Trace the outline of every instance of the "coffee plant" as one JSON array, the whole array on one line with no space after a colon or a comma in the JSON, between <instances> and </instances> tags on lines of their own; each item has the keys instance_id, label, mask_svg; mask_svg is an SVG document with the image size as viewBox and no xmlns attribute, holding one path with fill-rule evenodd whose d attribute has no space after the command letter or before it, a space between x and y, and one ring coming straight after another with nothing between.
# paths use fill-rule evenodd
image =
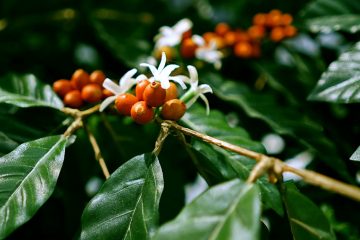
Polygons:
<instances>
[{"instance_id":1,"label":"coffee plant","mask_svg":"<svg viewBox=\"0 0 360 240\"><path fill-rule=\"evenodd\" d=\"M360 140L360 2L351 0L263 1L216 1L212 0L184 1L59 1L2 0L0 7L0 239L192 239L220 239L360 239L358 215L360 211Z\"/></svg>"}]
</instances>

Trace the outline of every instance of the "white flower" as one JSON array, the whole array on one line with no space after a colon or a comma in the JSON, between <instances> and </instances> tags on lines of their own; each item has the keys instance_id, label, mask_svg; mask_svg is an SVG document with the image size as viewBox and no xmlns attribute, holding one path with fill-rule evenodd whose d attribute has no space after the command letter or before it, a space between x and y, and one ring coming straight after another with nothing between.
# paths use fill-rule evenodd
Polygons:
<instances>
[{"instance_id":1,"label":"white flower","mask_svg":"<svg viewBox=\"0 0 360 240\"><path fill-rule=\"evenodd\" d=\"M270 133L271 134L266 134L262 139L261 141L265 148L268 154L277 154L281 153L284 149L285 145L285 143L282 137L281 136L276 134Z\"/></svg>"},{"instance_id":2,"label":"white flower","mask_svg":"<svg viewBox=\"0 0 360 240\"><path fill-rule=\"evenodd\" d=\"M187 108L190 108L196 101L199 97L203 100L206 106L206 112L208 116L210 111L209 103L207 99L204 94L207 93L211 93L213 92L211 88L208 84L204 84L198 85L199 80L198 79L198 74L196 69L194 66L188 65L187 67L189 72L190 78L188 78L188 82L190 85L190 89L189 91L195 92L195 94L186 104Z\"/></svg>"},{"instance_id":3,"label":"white flower","mask_svg":"<svg viewBox=\"0 0 360 240\"><path fill-rule=\"evenodd\" d=\"M171 47L176 45L180 43L181 42L183 33L184 33L192 28L193 24L190 20L185 18L176 23L173 27L164 26L159 29L159 34L154 37L156 38L154 38L156 42L155 47L158 48L165 46L169 46Z\"/></svg>"},{"instance_id":4,"label":"white flower","mask_svg":"<svg viewBox=\"0 0 360 240\"><path fill-rule=\"evenodd\" d=\"M171 72L180 66L173 64L172 64L165 66L166 64L166 56L165 52L162 52L162 56L161 61L157 69L154 65L153 65L146 63L141 63L140 66L148 67L153 75L153 76L149 78L149 82L151 83L155 81L157 81L161 83L161 87L164 89L168 89L170 87L170 83L169 81L171 80L178 83L183 89L186 89L186 85L184 83L183 79L187 78L186 77L181 75L177 76L170 76Z\"/></svg>"},{"instance_id":5,"label":"white flower","mask_svg":"<svg viewBox=\"0 0 360 240\"><path fill-rule=\"evenodd\" d=\"M117 96L127 92L129 90L139 81L147 78L146 76L141 74L136 78L134 80L133 76L136 74L137 70L135 69L131 69L123 75L119 81L119 85L118 85L108 78L104 80L103 87L113 93L114 95L107 98L101 103L99 111L101 112L108 106L113 102L116 100Z\"/></svg>"},{"instance_id":6,"label":"white flower","mask_svg":"<svg viewBox=\"0 0 360 240\"><path fill-rule=\"evenodd\" d=\"M214 65L216 69L220 69L222 64L221 63L221 59L224 55L219 51L217 46L216 41L211 41L207 45L205 41L201 36L197 35L193 35L195 36L192 36L192 40L199 46L195 51L195 57L206 62L214 64Z\"/></svg>"}]
</instances>

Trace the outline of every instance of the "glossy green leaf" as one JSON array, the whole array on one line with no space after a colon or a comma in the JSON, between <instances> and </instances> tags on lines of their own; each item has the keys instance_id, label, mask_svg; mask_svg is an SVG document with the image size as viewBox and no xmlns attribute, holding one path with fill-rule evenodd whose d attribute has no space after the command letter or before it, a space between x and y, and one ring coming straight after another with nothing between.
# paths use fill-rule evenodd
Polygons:
<instances>
[{"instance_id":1,"label":"glossy green leaf","mask_svg":"<svg viewBox=\"0 0 360 240\"><path fill-rule=\"evenodd\" d=\"M314 18L307 20L306 24L310 30L311 31L316 33L319 32L323 32L327 33L331 31L339 31L339 30L348 32L353 33L360 31L360 15L354 14L343 14L345 15L327 16Z\"/></svg>"},{"instance_id":2,"label":"glossy green leaf","mask_svg":"<svg viewBox=\"0 0 360 240\"><path fill-rule=\"evenodd\" d=\"M63 104L59 97L55 94L50 86L43 83L38 80L34 75L30 74L24 75L19 75L11 74L2 78L0 82L0 102L3 102L21 107L34 107L38 106L43 107L49 107L59 109L63 108Z\"/></svg>"},{"instance_id":3,"label":"glossy green leaf","mask_svg":"<svg viewBox=\"0 0 360 240\"><path fill-rule=\"evenodd\" d=\"M312 92L309 97L310 100L314 100L331 102L340 103L356 103L360 102L360 42L358 42L352 49L344 53L342 53L338 59L330 64L328 68L322 75L315 88Z\"/></svg>"},{"instance_id":4,"label":"glossy green leaf","mask_svg":"<svg viewBox=\"0 0 360 240\"><path fill-rule=\"evenodd\" d=\"M302 16L303 17L308 18L320 16L329 16L345 14L354 13L359 13L360 9L360 3L359 1L347 0L313 0L315 1L311 1L303 10L301 14Z\"/></svg>"},{"instance_id":5,"label":"glossy green leaf","mask_svg":"<svg viewBox=\"0 0 360 240\"><path fill-rule=\"evenodd\" d=\"M215 146L204 143L200 141L194 140L192 144L192 148L194 152L193 159L199 171L208 182L210 184L232 179L239 178L246 180L250 172L255 165L255 161ZM182 119L182 123L195 130L211 136L248 149L259 152L263 152L264 150L261 144L253 141L245 130L239 127L230 127L226 121L224 115L220 112L215 110L211 110L210 115L206 117L205 109L197 105L189 109ZM266 176L259 179L258 183L261 191L264 206L268 208L274 209L277 213L281 215L283 211L279 192L275 186L267 181Z\"/></svg>"},{"instance_id":6,"label":"glossy green leaf","mask_svg":"<svg viewBox=\"0 0 360 240\"><path fill-rule=\"evenodd\" d=\"M206 239L210 240L220 239L224 240L239 239L258 239L260 226L260 216L261 208L259 191L256 185L248 185L237 179L211 187L205 192L184 208L174 220L162 226L153 239L158 240L166 239L179 240L190 239L195 240Z\"/></svg>"},{"instance_id":7,"label":"glossy green leaf","mask_svg":"<svg viewBox=\"0 0 360 240\"><path fill-rule=\"evenodd\" d=\"M328 220L319 208L309 199L298 191L296 187L293 183L288 182L283 185L284 189L284 200L290 224L294 239L306 239L310 240L317 239L324 239L328 240L332 239L336 239Z\"/></svg>"},{"instance_id":8,"label":"glossy green leaf","mask_svg":"<svg viewBox=\"0 0 360 240\"><path fill-rule=\"evenodd\" d=\"M36 212L46 201L52 193L55 187L63 163L66 144L67 140L61 136L51 136L22 144L13 151L6 155L0 158L0 239L4 238L21 225L30 219Z\"/></svg>"},{"instance_id":9,"label":"glossy green leaf","mask_svg":"<svg viewBox=\"0 0 360 240\"><path fill-rule=\"evenodd\" d=\"M117 169L104 184L97 194L88 204L83 213L81 239L149 239L155 229L158 219L158 209L160 198L163 188L163 180L161 168L158 159L154 156L150 154L143 154L133 158Z\"/></svg>"},{"instance_id":10,"label":"glossy green leaf","mask_svg":"<svg viewBox=\"0 0 360 240\"><path fill-rule=\"evenodd\" d=\"M360 145L352 155L351 154L350 160L356 161L360 161Z\"/></svg>"},{"instance_id":11,"label":"glossy green leaf","mask_svg":"<svg viewBox=\"0 0 360 240\"><path fill-rule=\"evenodd\" d=\"M222 100L232 103L241 108L251 117L263 120L276 132L280 134L290 135L303 144L319 156L324 162L330 166L345 178L349 179L349 175L347 171L344 163L336 151L336 146L330 141L326 137L320 124L303 114L302 110L295 107L289 107L277 101L274 95L263 93L257 93L252 91L245 85L239 82L223 79L218 75L214 74L210 74L203 77L202 81L211 85L215 94Z\"/></svg>"}]
</instances>

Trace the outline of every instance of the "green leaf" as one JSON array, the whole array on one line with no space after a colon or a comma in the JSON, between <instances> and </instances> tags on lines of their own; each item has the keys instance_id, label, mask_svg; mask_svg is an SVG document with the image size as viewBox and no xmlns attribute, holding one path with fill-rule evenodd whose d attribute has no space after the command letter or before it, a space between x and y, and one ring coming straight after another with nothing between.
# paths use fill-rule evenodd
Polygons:
<instances>
[{"instance_id":1,"label":"green leaf","mask_svg":"<svg viewBox=\"0 0 360 240\"><path fill-rule=\"evenodd\" d=\"M88 204L83 213L81 239L149 239L155 229L158 219L158 209L160 198L163 188L163 180L161 168L158 159L154 156L150 154L143 154L133 158L117 169L104 184L98 193Z\"/></svg>"},{"instance_id":2,"label":"green leaf","mask_svg":"<svg viewBox=\"0 0 360 240\"><path fill-rule=\"evenodd\" d=\"M17 147L18 145L18 143L10 138L2 132L0 132L0 155L2 155L11 151Z\"/></svg>"},{"instance_id":3,"label":"green leaf","mask_svg":"<svg viewBox=\"0 0 360 240\"><path fill-rule=\"evenodd\" d=\"M31 74L21 75L10 74L2 78L0 82L0 103L3 102L21 107L49 107L57 109L61 109L63 107L63 103L53 91L51 87L39 81L35 76Z\"/></svg>"},{"instance_id":4,"label":"green leaf","mask_svg":"<svg viewBox=\"0 0 360 240\"><path fill-rule=\"evenodd\" d=\"M0 226L0 239L4 238L21 225L29 220L51 195L55 187L63 163L66 144L67 140L61 136L51 136L22 144L13 151L6 155L0 158Z\"/></svg>"},{"instance_id":5,"label":"green leaf","mask_svg":"<svg viewBox=\"0 0 360 240\"><path fill-rule=\"evenodd\" d=\"M328 220L319 208L309 199L298 191L296 187L293 183L288 182L283 185L284 189L284 200L290 224L294 239L306 239L310 240L315 239L336 239Z\"/></svg>"},{"instance_id":6,"label":"green leaf","mask_svg":"<svg viewBox=\"0 0 360 240\"><path fill-rule=\"evenodd\" d=\"M360 145L355 152L351 155L350 160L356 161L360 161Z\"/></svg>"},{"instance_id":7,"label":"green leaf","mask_svg":"<svg viewBox=\"0 0 360 240\"><path fill-rule=\"evenodd\" d=\"M277 133L291 136L300 143L304 145L317 154L320 159L330 166L345 178L350 180L345 164L338 155L335 145L330 141L325 136L321 125L308 117L302 110L292 106L287 106L282 103L277 101L275 95L264 93L258 93L250 90L247 86L242 83L224 79L220 76L215 74L208 74L203 77L202 81L212 86L213 90L217 97L225 101L232 103L241 108L251 117L263 120L266 123Z\"/></svg>"},{"instance_id":8,"label":"green leaf","mask_svg":"<svg viewBox=\"0 0 360 240\"><path fill-rule=\"evenodd\" d=\"M192 148L194 153L192 157L201 175L207 180L209 184L217 183L235 178L247 179L250 172L255 165L255 161L246 157L230 152L218 147L194 140L192 144ZM252 140L246 131L239 127L230 127L227 123L224 115L220 112L215 110L211 110L210 115L206 117L205 109L198 105L194 105L187 112L182 119L182 123L195 130L208 135L257 152L263 152L264 150L261 144ZM257 180L261 191L264 206L275 210L278 214L282 215L283 211L279 192L275 186L267 181L266 176Z\"/></svg>"},{"instance_id":9,"label":"green leaf","mask_svg":"<svg viewBox=\"0 0 360 240\"><path fill-rule=\"evenodd\" d=\"M355 13L359 13L360 11L360 3L359 1L347 0L314 0L309 3L304 9L301 13L302 17L309 18L320 16L339 15L344 14Z\"/></svg>"},{"instance_id":10,"label":"green leaf","mask_svg":"<svg viewBox=\"0 0 360 240\"><path fill-rule=\"evenodd\" d=\"M344 53L342 53L338 59L330 64L328 68L322 75L315 88L312 92L309 97L310 100L314 100L331 102L340 103L356 103L360 102L360 42L357 42L354 47L350 50Z\"/></svg>"},{"instance_id":11,"label":"green leaf","mask_svg":"<svg viewBox=\"0 0 360 240\"><path fill-rule=\"evenodd\" d=\"M245 184L239 180L235 179L212 187L184 208L174 220L162 226L153 238L155 240L167 239L178 240L190 239L195 240L206 239L210 240L220 239L224 240L239 239L239 235L243 239L258 239L260 226L260 212L261 214L260 194L256 185L249 185Z\"/></svg>"},{"instance_id":12,"label":"green leaf","mask_svg":"<svg viewBox=\"0 0 360 240\"><path fill-rule=\"evenodd\" d=\"M356 32L360 31L360 15L354 14L342 14L344 15L327 16L314 18L307 20L306 24L310 30L311 31L316 33L319 32L323 32L327 33L331 31L344 31L352 33L356 33Z\"/></svg>"}]
</instances>

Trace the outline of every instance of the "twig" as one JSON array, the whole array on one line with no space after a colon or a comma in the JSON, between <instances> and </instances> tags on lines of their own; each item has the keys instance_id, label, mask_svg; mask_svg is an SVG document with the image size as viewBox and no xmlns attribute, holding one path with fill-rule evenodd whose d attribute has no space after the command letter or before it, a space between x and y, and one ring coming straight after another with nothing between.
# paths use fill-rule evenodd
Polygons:
<instances>
[{"instance_id":1,"label":"twig","mask_svg":"<svg viewBox=\"0 0 360 240\"><path fill-rule=\"evenodd\" d=\"M188 128L183 127L171 121L165 121L163 122L167 122L170 126L171 127L182 132L186 135L193 136L198 138L204 141L218 146L225 149L235 152L239 154L253 159L257 161L260 161L263 157L264 155L260 153L254 152L250 150L229 143L210 136L201 133Z\"/></svg>"},{"instance_id":2,"label":"twig","mask_svg":"<svg viewBox=\"0 0 360 240\"><path fill-rule=\"evenodd\" d=\"M104 175L107 180L110 176L109 172L104 159L101 154L100 148L96 140L96 139L90 130L84 124L84 128L88 136L90 142L95 154L95 159L98 161Z\"/></svg>"},{"instance_id":3,"label":"twig","mask_svg":"<svg viewBox=\"0 0 360 240\"><path fill-rule=\"evenodd\" d=\"M269 172L269 170L273 168L274 164L274 159L270 157L268 157L264 155L262 159L258 162L252 170L247 180L248 183L252 183L254 182L265 173L268 172Z\"/></svg>"},{"instance_id":4,"label":"twig","mask_svg":"<svg viewBox=\"0 0 360 240\"><path fill-rule=\"evenodd\" d=\"M169 127L181 132L186 135L198 138L204 141L253 159L259 162L250 175L248 182L252 182L267 171L274 175L280 174L283 172L291 172L303 178L305 182L342 195L360 202L360 188L334 179L310 170L298 169L289 166L279 159L271 157L234 145L187 128L183 127L172 121L160 121L161 123L165 122Z\"/></svg>"},{"instance_id":5,"label":"twig","mask_svg":"<svg viewBox=\"0 0 360 240\"><path fill-rule=\"evenodd\" d=\"M166 122L162 122L160 132L156 141L155 146L155 147L152 153L157 156L158 156L161 150L163 144L168 135L169 135L170 131L170 127L168 123Z\"/></svg>"},{"instance_id":6,"label":"twig","mask_svg":"<svg viewBox=\"0 0 360 240\"><path fill-rule=\"evenodd\" d=\"M108 179L110 175L104 159L101 154L101 152L98 144L94 136L89 130L83 123L83 119L87 116L92 114L98 111L100 106L99 104L83 111L77 110L79 109L68 108L66 107L62 109L62 112L71 116L75 118L75 119L72 123L67 129L63 135L67 137L71 135L78 129L82 127L84 127L85 130L88 136L90 142L95 154L95 159L98 161L104 175L106 179Z\"/></svg>"},{"instance_id":7,"label":"twig","mask_svg":"<svg viewBox=\"0 0 360 240\"><path fill-rule=\"evenodd\" d=\"M304 181L313 185L319 186L327 190L338 193L342 195L346 196L355 200L360 201L360 188L349 184L347 184L337 180L316 172L308 170L302 169L297 169L282 163L283 165L283 171L291 172L303 178Z\"/></svg>"},{"instance_id":8,"label":"twig","mask_svg":"<svg viewBox=\"0 0 360 240\"><path fill-rule=\"evenodd\" d=\"M64 137L68 137L74 133L75 131L83 126L83 123L81 118L76 118L70 125L63 134Z\"/></svg>"}]
</instances>

